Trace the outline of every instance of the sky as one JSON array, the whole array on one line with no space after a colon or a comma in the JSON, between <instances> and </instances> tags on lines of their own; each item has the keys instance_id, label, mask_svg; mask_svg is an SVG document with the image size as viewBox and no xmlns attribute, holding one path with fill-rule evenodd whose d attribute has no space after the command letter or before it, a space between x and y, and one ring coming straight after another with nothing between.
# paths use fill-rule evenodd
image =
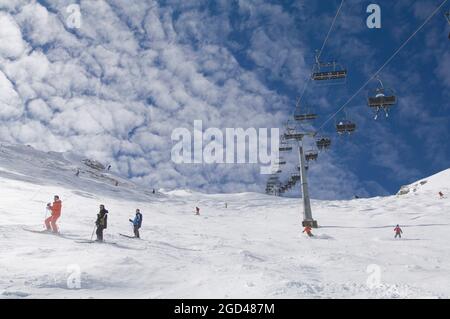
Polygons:
<instances>
[{"instance_id":1,"label":"sky","mask_svg":"<svg viewBox=\"0 0 450 319\"><path fill-rule=\"evenodd\" d=\"M218 1L119 1L12 1L0 0L0 141L27 144L44 151L71 151L112 165L112 170L148 188L186 188L211 193L252 191L263 192L267 178L256 164L178 164L171 161L172 133L176 128L193 129L194 120L202 120L205 128L283 128L285 122L292 117L297 97L301 94L314 62L314 52L321 47L341 0L303 1L222 0ZM448 35L450 28L443 13L450 8L450 2L438 12L385 67L380 74L385 86L395 90L399 102L391 111L388 119L381 117L376 121L366 104L367 92L378 84L373 80L333 119L319 133L331 137L333 145L328 152L320 153L318 161L310 165L309 174L312 198L335 199L393 194L402 186L450 167L450 93L450 56ZM322 53L322 61L336 60L348 69L348 79L345 85L322 86L309 83L301 102L320 116L311 126L317 128L354 94L440 4L442 0L355 1L346 0ZM352 136L338 136L334 130L335 121L344 117L354 120L358 129ZM381 5L381 29L368 29L366 7L372 3ZM79 27L72 26L70 4L79 4L81 18ZM296 164L295 154L291 154L282 178L287 178Z\"/></svg>"}]
</instances>

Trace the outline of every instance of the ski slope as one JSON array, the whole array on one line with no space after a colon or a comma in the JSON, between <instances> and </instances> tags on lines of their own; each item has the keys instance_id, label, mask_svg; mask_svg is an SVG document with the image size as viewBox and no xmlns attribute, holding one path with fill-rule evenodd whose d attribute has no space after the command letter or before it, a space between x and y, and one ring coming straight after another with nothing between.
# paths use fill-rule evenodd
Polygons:
<instances>
[{"instance_id":1,"label":"ski slope","mask_svg":"<svg viewBox=\"0 0 450 319\"><path fill-rule=\"evenodd\" d=\"M79 157L70 154L44 153L25 146L1 144L0 153L0 298L450 298L450 252L448 244L450 239L450 202L448 198L438 199L438 190L448 195L450 191L450 169L427 179L405 195L343 201L312 201L313 214L322 227L314 230L315 238L309 238L302 234L300 200L281 198L252 193L208 195L182 190L152 194L151 189L145 189L111 174L84 166ZM58 224L64 237L28 232L22 228L42 229L46 203L52 199L55 193L63 200L63 212ZM106 244L83 244L76 241L90 238L99 204L104 204L109 211L108 228L105 232ZM132 234L128 219L133 217L136 208L140 208L144 218L140 241L123 237L118 233ZM393 240L393 226L398 223L403 227L404 237L400 240ZM80 270L80 287L75 289L66 283ZM201 216L194 216L195 205L201 207ZM78 167L80 171L79 177L74 176Z\"/></svg>"}]
</instances>

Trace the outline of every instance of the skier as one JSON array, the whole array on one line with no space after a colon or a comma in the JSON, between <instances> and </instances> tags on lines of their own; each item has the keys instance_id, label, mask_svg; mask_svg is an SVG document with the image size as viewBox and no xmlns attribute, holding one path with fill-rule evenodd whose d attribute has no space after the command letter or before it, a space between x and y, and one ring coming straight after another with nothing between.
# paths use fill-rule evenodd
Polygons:
<instances>
[{"instance_id":1,"label":"skier","mask_svg":"<svg viewBox=\"0 0 450 319\"><path fill-rule=\"evenodd\" d=\"M111 167L111 165L108 165L107 170L110 171Z\"/></svg>"},{"instance_id":2,"label":"skier","mask_svg":"<svg viewBox=\"0 0 450 319\"><path fill-rule=\"evenodd\" d=\"M440 190L439 193L438 193L440 197L440 199L443 199L444 197L444 195Z\"/></svg>"},{"instance_id":3,"label":"skier","mask_svg":"<svg viewBox=\"0 0 450 319\"><path fill-rule=\"evenodd\" d=\"M142 214L140 213L140 209L136 209L136 214L134 219L129 219L129 221L133 224L133 228L134 234L136 238L140 238L139 229L141 228L143 217L142 219Z\"/></svg>"},{"instance_id":4,"label":"skier","mask_svg":"<svg viewBox=\"0 0 450 319\"><path fill-rule=\"evenodd\" d=\"M108 211L106 210L104 205L100 205L100 210L98 214L97 213L97 218L96 223L97 229L96 231L97 239L96 241L102 242L103 240L103 232L107 227L107 217Z\"/></svg>"},{"instance_id":5,"label":"skier","mask_svg":"<svg viewBox=\"0 0 450 319\"><path fill-rule=\"evenodd\" d=\"M155 194L156 192L154 188L152 191L152 194Z\"/></svg>"},{"instance_id":6,"label":"skier","mask_svg":"<svg viewBox=\"0 0 450 319\"><path fill-rule=\"evenodd\" d=\"M53 204L48 203L47 205L47 209L51 211L51 216L45 219L45 223L46 229L47 231L51 231L54 233L58 233L58 228L56 224L56 222L59 218L61 214L62 204L61 200L60 200L58 195L55 195Z\"/></svg>"},{"instance_id":7,"label":"skier","mask_svg":"<svg viewBox=\"0 0 450 319\"><path fill-rule=\"evenodd\" d=\"M229 207L228 206L227 202L226 204L225 202L225 208Z\"/></svg>"},{"instance_id":8,"label":"skier","mask_svg":"<svg viewBox=\"0 0 450 319\"><path fill-rule=\"evenodd\" d=\"M196 207L196 214L194 215L200 215L200 208L198 207Z\"/></svg>"},{"instance_id":9,"label":"skier","mask_svg":"<svg viewBox=\"0 0 450 319\"><path fill-rule=\"evenodd\" d=\"M394 229L395 233L395 237L393 238L397 238L397 237L401 238L401 234L403 233L401 228L400 228L398 224L397 224L395 228Z\"/></svg>"},{"instance_id":10,"label":"skier","mask_svg":"<svg viewBox=\"0 0 450 319\"><path fill-rule=\"evenodd\" d=\"M80 171L78 168L75 174L75 176L77 176L78 177L80 173Z\"/></svg>"},{"instance_id":11,"label":"skier","mask_svg":"<svg viewBox=\"0 0 450 319\"><path fill-rule=\"evenodd\" d=\"M303 233L307 232L305 233L310 237L314 236L313 235L311 231L312 231L312 228L308 225L304 227Z\"/></svg>"}]
</instances>

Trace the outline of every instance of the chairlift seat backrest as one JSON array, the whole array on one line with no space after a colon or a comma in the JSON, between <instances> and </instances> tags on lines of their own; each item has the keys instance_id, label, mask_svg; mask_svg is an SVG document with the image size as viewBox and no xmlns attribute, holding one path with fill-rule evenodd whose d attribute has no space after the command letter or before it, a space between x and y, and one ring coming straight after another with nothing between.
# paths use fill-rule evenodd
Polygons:
<instances>
[{"instance_id":1,"label":"chairlift seat backrest","mask_svg":"<svg viewBox=\"0 0 450 319\"><path fill-rule=\"evenodd\" d=\"M347 74L347 71L345 70L341 70L339 71L317 72L313 73L312 75L312 79L318 81L324 81L329 80L342 79L346 78Z\"/></svg>"},{"instance_id":2,"label":"chairlift seat backrest","mask_svg":"<svg viewBox=\"0 0 450 319\"><path fill-rule=\"evenodd\" d=\"M280 152L285 152L290 151L292 150L292 146L280 146L279 149Z\"/></svg>"},{"instance_id":3,"label":"chairlift seat backrest","mask_svg":"<svg viewBox=\"0 0 450 319\"><path fill-rule=\"evenodd\" d=\"M380 96L378 97L369 97L369 106L374 107L378 107L395 105L397 103L397 99L396 96Z\"/></svg>"},{"instance_id":4,"label":"chairlift seat backrest","mask_svg":"<svg viewBox=\"0 0 450 319\"><path fill-rule=\"evenodd\" d=\"M299 140L303 138L304 134L300 133L285 133L284 136L285 139L288 140Z\"/></svg>"},{"instance_id":5,"label":"chairlift seat backrest","mask_svg":"<svg viewBox=\"0 0 450 319\"><path fill-rule=\"evenodd\" d=\"M308 114L298 114L294 115L294 119L297 121L310 120L315 120L317 118L317 114L313 114L312 113Z\"/></svg>"}]
</instances>

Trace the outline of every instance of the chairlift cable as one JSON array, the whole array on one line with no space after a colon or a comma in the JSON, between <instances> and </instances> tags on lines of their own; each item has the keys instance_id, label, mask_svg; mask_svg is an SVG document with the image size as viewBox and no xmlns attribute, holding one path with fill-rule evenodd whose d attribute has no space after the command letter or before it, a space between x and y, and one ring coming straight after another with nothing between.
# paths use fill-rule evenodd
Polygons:
<instances>
[{"instance_id":1,"label":"chairlift cable","mask_svg":"<svg viewBox=\"0 0 450 319\"><path fill-rule=\"evenodd\" d=\"M343 5L345 0L342 0L340 5L333 20L326 37L319 52L317 56L318 59L320 59L320 57L325 46L328 40L335 23Z\"/></svg>"},{"instance_id":2,"label":"chairlift cable","mask_svg":"<svg viewBox=\"0 0 450 319\"><path fill-rule=\"evenodd\" d=\"M321 48L318 55L317 54L317 58L320 58L321 55L323 50L324 49L326 44L333 29L335 23L340 12L342 7L345 0L342 0L340 5L333 19L332 23L324 40ZM302 91L302 93L298 101L299 103L302 100L310 81L311 81L311 77L309 74L306 82ZM312 73L313 69L313 67L311 70Z\"/></svg>"},{"instance_id":3,"label":"chairlift cable","mask_svg":"<svg viewBox=\"0 0 450 319\"><path fill-rule=\"evenodd\" d=\"M444 0L431 14L407 40L397 49L391 57L387 59L385 63L361 86L342 106L325 121L323 123L316 131L315 135L330 121L339 114L341 110L345 108L368 84L389 64L392 60L409 42L434 16L443 6L448 0Z\"/></svg>"}]
</instances>

